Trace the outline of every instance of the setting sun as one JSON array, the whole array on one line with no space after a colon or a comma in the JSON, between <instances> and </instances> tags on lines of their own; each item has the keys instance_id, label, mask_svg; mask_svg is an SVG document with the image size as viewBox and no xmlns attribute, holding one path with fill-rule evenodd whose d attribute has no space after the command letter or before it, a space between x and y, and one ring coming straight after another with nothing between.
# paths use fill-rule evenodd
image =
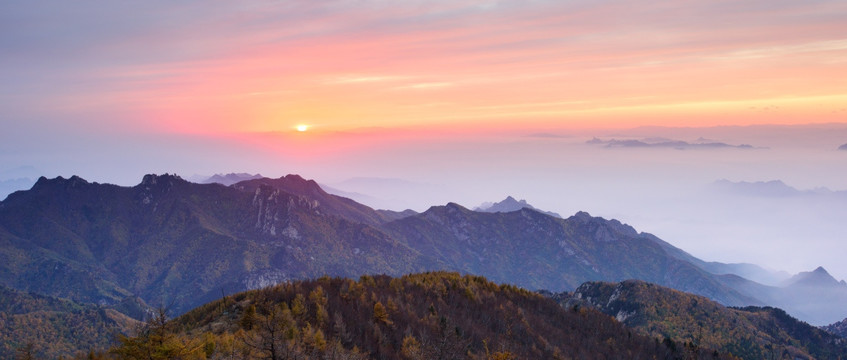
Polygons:
<instances>
[{"instance_id":1,"label":"setting sun","mask_svg":"<svg viewBox=\"0 0 847 360\"><path fill-rule=\"evenodd\" d=\"M308 130L308 125L302 124L296 126L296 130L299 132L304 132Z\"/></svg>"}]
</instances>

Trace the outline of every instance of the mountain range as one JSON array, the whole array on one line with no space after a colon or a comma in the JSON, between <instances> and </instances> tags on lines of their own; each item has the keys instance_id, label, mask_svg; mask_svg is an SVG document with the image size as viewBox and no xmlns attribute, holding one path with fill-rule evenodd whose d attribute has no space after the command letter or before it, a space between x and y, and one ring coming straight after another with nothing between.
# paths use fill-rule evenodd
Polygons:
<instances>
[{"instance_id":1,"label":"mountain range","mask_svg":"<svg viewBox=\"0 0 847 360\"><path fill-rule=\"evenodd\" d=\"M733 145L721 142L717 142L701 138L694 142L690 142L663 138L629 139L621 140L615 139L603 140L595 137L585 143L596 145L603 145L610 148L614 147L629 148L671 148L679 150L690 149L709 149L726 148L749 149L755 148L749 144Z\"/></svg>"},{"instance_id":2,"label":"mountain range","mask_svg":"<svg viewBox=\"0 0 847 360\"><path fill-rule=\"evenodd\" d=\"M842 201L847 198L847 192L843 191L834 191L824 187L821 187L809 190L800 190L790 186L779 180L748 182L743 181L739 182L733 182L722 178L711 185L712 189L726 193L745 196L762 197L810 197L838 199L838 201Z\"/></svg>"},{"instance_id":3,"label":"mountain range","mask_svg":"<svg viewBox=\"0 0 847 360\"><path fill-rule=\"evenodd\" d=\"M40 178L30 190L14 192L0 203L0 283L8 288L102 306L114 306L135 299L142 304L167 307L176 314L236 292L273 285L280 282L324 276L357 277L363 274L386 274L394 276L423 271L446 270L481 275L497 283L513 284L533 290L572 291L587 281L618 281L637 279L706 297L729 306L766 305L783 307L790 314L817 325L829 324L847 317L840 305L847 301L847 285L831 278L822 267L782 285L764 285L742 276L754 273L764 277L768 272L751 264L726 264L704 262L649 233L639 233L629 225L580 212L563 220L526 206L510 212L475 212L452 202L420 213L376 210L349 199L327 193L315 182L293 174L276 179L261 178L242 181L231 185L190 183L175 175L146 175L137 186L124 187L87 181L78 177Z\"/></svg>"}]
</instances>

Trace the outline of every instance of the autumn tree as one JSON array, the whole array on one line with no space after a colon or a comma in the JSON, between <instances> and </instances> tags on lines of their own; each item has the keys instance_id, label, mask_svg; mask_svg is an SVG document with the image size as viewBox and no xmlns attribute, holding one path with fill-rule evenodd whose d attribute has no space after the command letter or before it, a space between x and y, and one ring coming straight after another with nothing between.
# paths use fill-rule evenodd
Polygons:
<instances>
[{"instance_id":1,"label":"autumn tree","mask_svg":"<svg viewBox=\"0 0 847 360\"><path fill-rule=\"evenodd\" d=\"M389 319L388 313L385 307L381 302L377 301L373 307L373 318L375 322L379 323L383 323L389 325L392 323Z\"/></svg>"},{"instance_id":2,"label":"autumn tree","mask_svg":"<svg viewBox=\"0 0 847 360\"><path fill-rule=\"evenodd\" d=\"M253 354L260 359L276 360L291 359L299 352L297 341L299 333L296 328L296 322L292 316L292 311L283 303L279 305L269 304L263 308L263 314L257 314L252 331L241 334L241 339L248 349L252 350Z\"/></svg>"},{"instance_id":3,"label":"autumn tree","mask_svg":"<svg viewBox=\"0 0 847 360\"><path fill-rule=\"evenodd\" d=\"M163 308L159 308L138 331L138 335L134 338L122 335L118 338L120 345L112 349L112 353L123 359L139 359L151 360L168 359L189 360L205 358L202 339L177 335L172 323L168 321L167 311Z\"/></svg>"}]
</instances>

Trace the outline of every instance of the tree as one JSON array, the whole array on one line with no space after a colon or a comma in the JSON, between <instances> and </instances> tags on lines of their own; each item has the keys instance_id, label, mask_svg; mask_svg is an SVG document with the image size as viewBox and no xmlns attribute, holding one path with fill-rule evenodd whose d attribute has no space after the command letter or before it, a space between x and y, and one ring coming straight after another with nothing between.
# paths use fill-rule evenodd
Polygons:
<instances>
[{"instance_id":1,"label":"tree","mask_svg":"<svg viewBox=\"0 0 847 360\"><path fill-rule=\"evenodd\" d=\"M251 304L251 305L246 308L239 323L242 328L246 330L251 330L256 319L256 310L255 306Z\"/></svg>"},{"instance_id":2,"label":"tree","mask_svg":"<svg viewBox=\"0 0 847 360\"><path fill-rule=\"evenodd\" d=\"M402 344L401 353L404 358L411 360L421 360L425 358L421 346L420 342L412 335L406 335L403 340Z\"/></svg>"},{"instance_id":3,"label":"tree","mask_svg":"<svg viewBox=\"0 0 847 360\"><path fill-rule=\"evenodd\" d=\"M253 330L248 333L242 333L241 339L246 346L257 354L260 359L277 360L289 359L300 352L297 343L299 339L298 333L296 329L296 322L287 306L282 306L268 305L265 309L264 314L257 315L254 323Z\"/></svg>"},{"instance_id":4,"label":"tree","mask_svg":"<svg viewBox=\"0 0 847 360\"><path fill-rule=\"evenodd\" d=\"M392 323L388 317L388 313L385 307L381 302L377 301L374 305L373 310L373 320L379 323L383 323L389 325Z\"/></svg>"}]
</instances>

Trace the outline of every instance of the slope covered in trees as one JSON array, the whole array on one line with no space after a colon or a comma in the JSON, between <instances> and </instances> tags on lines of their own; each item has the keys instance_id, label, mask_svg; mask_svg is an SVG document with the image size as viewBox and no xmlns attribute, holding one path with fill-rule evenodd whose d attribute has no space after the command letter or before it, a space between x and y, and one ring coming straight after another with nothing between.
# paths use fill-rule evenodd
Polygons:
<instances>
[{"instance_id":1,"label":"slope covered in trees","mask_svg":"<svg viewBox=\"0 0 847 360\"><path fill-rule=\"evenodd\" d=\"M112 344L117 335L128 332L135 326L136 322L112 308L76 303L72 301L18 292L0 285L0 358L11 359L20 351L26 350L36 358L56 358L60 356L70 356L82 351L105 348Z\"/></svg>"},{"instance_id":2,"label":"slope covered in trees","mask_svg":"<svg viewBox=\"0 0 847 360\"><path fill-rule=\"evenodd\" d=\"M242 293L206 304L164 325L156 324L136 338L125 338L111 352L127 358L141 358L151 353L164 357L178 353L187 358L328 359L633 359L729 358L713 351L676 347L649 337L635 334L610 317L590 308L564 309L549 298L509 285L498 285L480 277L438 272L392 278L387 276L362 276L359 281L326 277L311 281L300 281Z\"/></svg>"},{"instance_id":3,"label":"slope covered in trees","mask_svg":"<svg viewBox=\"0 0 847 360\"><path fill-rule=\"evenodd\" d=\"M636 280L630 280L619 283L591 282L583 284L574 292L572 297L564 299L565 307L577 304L589 304L645 335L668 338L678 343L717 349L745 359L790 359L801 358L838 359L847 358L847 341L787 315L783 310L767 307L728 308L706 298Z\"/></svg>"}]
</instances>

